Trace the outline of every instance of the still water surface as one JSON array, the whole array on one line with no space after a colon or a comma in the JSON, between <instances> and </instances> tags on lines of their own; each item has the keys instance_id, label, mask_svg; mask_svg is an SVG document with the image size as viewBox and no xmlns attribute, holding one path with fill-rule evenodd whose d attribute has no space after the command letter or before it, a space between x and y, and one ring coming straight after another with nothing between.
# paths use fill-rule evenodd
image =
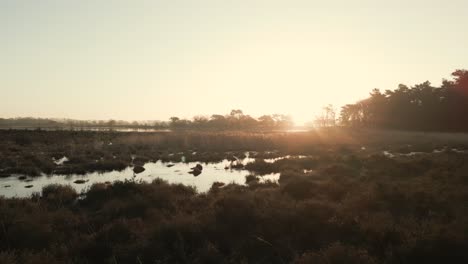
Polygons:
<instances>
[{"instance_id":1,"label":"still water surface","mask_svg":"<svg viewBox=\"0 0 468 264\"><path fill-rule=\"evenodd\" d=\"M245 176L250 173L245 170L238 170L224 169L229 165L229 161L225 160L218 163L203 164L203 170L201 174L195 177L187 172L198 163L171 163L172 167L166 166L170 163L163 163L160 161L153 163L148 163L144 165L145 171L139 174L135 175L130 167L122 171L116 171L101 173L96 172L83 175L43 175L43 176L27 178L27 180L18 180L18 175L0 179L0 195L7 197L26 197L35 192L41 192L42 188L49 184L67 184L72 186L79 192L84 191L89 188L92 184L119 181L129 180L133 179L137 181L151 182L158 177L171 183L179 183L196 187L198 192L204 192L208 191L214 182L245 184ZM268 180L277 181L280 174L271 174L260 177L262 181ZM82 184L73 183L77 180L85 180L86 182ZM242 163L250 162L253 159L245 158ZM32 185L29 189L25 187Z\"/></svg>"}]
</instances>

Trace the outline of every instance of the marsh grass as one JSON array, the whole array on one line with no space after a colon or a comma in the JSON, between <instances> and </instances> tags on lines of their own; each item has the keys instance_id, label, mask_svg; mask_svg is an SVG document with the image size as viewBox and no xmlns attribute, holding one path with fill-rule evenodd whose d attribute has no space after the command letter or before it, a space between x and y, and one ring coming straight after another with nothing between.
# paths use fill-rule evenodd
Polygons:
<instances>
[{"instance_id":1,"label":"marsh grass","mask_svg":"<svg viewBox=\"0 0 468 264\"><path fill-rule=\"evenodd\" d=\"M0 198L2 233L0 237L0 260L4 263L23 263L28 258L56 263L134 263L137 258L142 263L262 263L413 263L421 261L428 263L462 263L468 260L468 248L466 228L468 221L466 202L468 187L466 177L468 157L464 154L440 153L432 159L425 157L402 157L395 160L382 155L352 158L359 161L348 162L349 152L318 163L311 162L315 168L313 172L304 172L303 166L308 164L292 159L283 159L279 168L281 174L279 183L257 181L259 176L251 175L246 178L248 184L244 186L230 184L223 186L214 183L210 192L199 194L191 187L169 184L161 180L148 183L129 181L110 184L95 184L78 200L78 195L70 186L45 186L41 194L28 198Z\"/></svg>"},{"instance_id":2,"label":"marsh grass","mask_svg":"<svg viewBox=\"0 0 468 264\"><path fill-rule=\"evenodd\" d=\"M407 132L378 130L354 130L336 128L294 133L274 132L257 133L251 132L211 132L133 133L79 131L38 131L4 130L0 131L0 173L4 175L9 174L20 174L34 176L42 174L84 174L90 172L103 172L115 170L122 170L133 164L141 165L147 162L160 160L164 162L217 162L235 157L240 159L245 158L245 151L251 151L251 157L260 159L281 157L287 155L298 155L319 156L323 159L335 155L380 153L384 150L401 153L406 153L422 151L431 152L436 149L468 149L468 135L462 134ZM281 169L258 163L257 167L250 170L264 173ZM308 166L313 170L314 163L310 160L298 161L298 166ZM69 161L57 166L52 160L67 157ZM280 161L275 166L282 166Z\"/></svg>"},{"instance_id":3,"label":"marsh grass","mask_svg":"<svg viewBox=\"0 0 468 264\"><path fill-rule=\"evenodd\" d=\"M253 173L246 178L246 185L216 184L206 193L198 193L194 188L178 184L174 185L158 179L150 183L130 181L94 185L80 196L69 186L51 185L29 198L0 198L0 263L283 263L468 263L468 210L466 206L468 195L468 155L451 151L410 156L401 155L391 158L382 154L382 150L404 148L399 151L417 151L450 145L463 147L464 135L430 135L392 134L395 138L378 140L371 134L350 140L346 145L329 139L336 131L330 131L326 142L318 141L317 133L298 134L294 137L288 134L220 135L213 138L197 134L143 135L142 139L129 134L63 132L54 144L53 134L20 131L6 133L1 146L2 169L11 168L29 153L31 159L45 160L67 156L72 164L83 168L91 160L101 157L106 161L111 158L126 164L135 164L162 157L172 160L184 154L192 159L241 157L248 149L256 161L245 166ZM280 172L279 182L260 182L260 174ZM17 145L14 140L16 133L22 133L31 138L30 144ZM263 157L275 158L287 154L292 156L271 163L263 161ZM415 141L409 147L406 139ZM113 141L111 146L102 142ZM385 140L391 142L379 146Z\"/></svg>"}]
</instances>

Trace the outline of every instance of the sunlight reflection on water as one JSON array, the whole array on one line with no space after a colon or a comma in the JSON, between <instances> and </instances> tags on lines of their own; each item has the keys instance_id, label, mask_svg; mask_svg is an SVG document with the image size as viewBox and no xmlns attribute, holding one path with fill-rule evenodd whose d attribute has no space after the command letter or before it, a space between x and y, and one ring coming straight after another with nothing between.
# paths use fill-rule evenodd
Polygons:
<instances>
[{"instance_id":1,"label":"sunlight reflection on water","mask_svg":"<svg viewBox=\"0 0 468 264\"><path fill-rule=\"evenodd\" d=\"M79 192L86 190L94 183L100 183L129 180L134 179L137 181L150 182L158 177L171 183L181 183L185 185L195 186L198 192L205 192L209 190L214 182L245 184L245 176L250 173L245 170L238 170L224 169L229 165L229 161L225 160L218 163L203 164L203 170L201 174L196 177L188 173L198 162L184 163L176 163L171 167L166 167L167 164L160 161L153 163L148 163L144 165L145 171L135 176L131 167L127 168L122 171L114 171L101 173L95 172L82 175L73 174L71 175L53 175L49 176L45 175L32 178L30 182L18 180L18 175L0 179L0 195L8 197L26 197L35 192L41 192L42 188L49 184L68 184L72 186ZM263 181L268 180L277 181L280 174L271 174L260 177ZM73 182L77 180L85 180L86 182L82 184L77 184ZM252 159L244 159L242 163L254 160ZM31 188L25 188L29 185L33 185Z\"/></svg>"}]
</instances>

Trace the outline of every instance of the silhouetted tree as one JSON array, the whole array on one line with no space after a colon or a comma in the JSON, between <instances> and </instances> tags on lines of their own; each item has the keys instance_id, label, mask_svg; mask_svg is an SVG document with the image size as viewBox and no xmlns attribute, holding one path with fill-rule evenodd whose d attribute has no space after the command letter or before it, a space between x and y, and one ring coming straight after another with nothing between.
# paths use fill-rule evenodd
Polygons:
<instances>
[{"instance_id":1,"label":"silhouetted tree","mask_svg":"<svg viewBox=\"0 0 468 264\"><path fill-rule=\"evenodd\" d=\"M334 109L333 105L330 104L324 107L323 106L322 113L318 116L317 116L314 122L315 124L315 126L322 127L331 127L336 125L336 113Z\"/></svg>"},{"instance_id":2,"label":"silhouetted tree","mask_svg":"<svg viewBox=\"0 0 468 264\"><path fill-rule=\"evenodd\" d=\"M453 80L443 80L441 87L433 87L429 81L410 87L400 84L395 91L387 90L382 94L379 89L374 89L370 94L369 98L358 102L354 104L349 104L342 107L340 115L340 121L343 126L359 126L383 128L418 130L463 131L468 131L468 70L457 70L452 73Z\"/></svg>"},{"instance_id":3,"label":"silhouetted tree","mask_svg":"<svg viewBox=\"0 0 468 264\"><path fill-rule=\"evenodd\" d=\"M272 128L275 126L275 120L269 115L264 115L258 118L260 124L259 125L263 128L271 129Z\"/></svg>"}]
</instances>

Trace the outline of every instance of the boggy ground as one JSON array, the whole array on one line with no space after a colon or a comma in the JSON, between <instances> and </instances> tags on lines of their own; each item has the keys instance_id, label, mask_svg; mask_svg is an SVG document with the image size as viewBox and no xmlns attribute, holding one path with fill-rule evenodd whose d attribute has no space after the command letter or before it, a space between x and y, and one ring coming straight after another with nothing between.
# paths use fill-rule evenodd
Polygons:
<instances>
[{"instance_id":1,"label":"boggy ground","mask_svg":"<svg viewBox=\"0 0 468 264\"><path fill-rule=\"evenodd\" d=\"M243 158L246 151L250 151L252 158L275 158L287 155L311 155L320 156L353 152L357 155L368 155L385 150L402 153L417 151L431 152L435 149L468 149L468 135L464 134L428 133L368 130L329 129L308 132L288 133L272 132L268 133L234 132L164 132L142 133L75 131L44 131L0 130L0 177L6 177L10 175L20 175L37 176L41 174L84 174L88 172L103 172L124 169L135 164L141 165L150 161L181 162L183 156L184 162L216 162L226 159ZM53 160L58 160L66 156L69 160L62 164L56 164Z\"/></svg>"},{"instance_id":2,"label":"boggy ground","mask_svg":"<svg viewBox=\"0 0 468 264\"><path fill-rule=\"evenodd\" d=\"M246 176L247 186L232 185L222 186L215 184L208 193L198 194L193 188L181 185L170 185L160 180L151 183L117 182L111 185L95 184L82 198L69 186L46 186L41 193L24 199L0 199L0 263L270 263L468 263L468 154L448 151L436 154L390 157L381 154L359 155L348 149L340 149L319 158L295 158L279 160L271 164L259 160L251 165L257 170L271 170L281 172L279 183L260 183L257 175Z\"/></svg>"}]
</instances>

